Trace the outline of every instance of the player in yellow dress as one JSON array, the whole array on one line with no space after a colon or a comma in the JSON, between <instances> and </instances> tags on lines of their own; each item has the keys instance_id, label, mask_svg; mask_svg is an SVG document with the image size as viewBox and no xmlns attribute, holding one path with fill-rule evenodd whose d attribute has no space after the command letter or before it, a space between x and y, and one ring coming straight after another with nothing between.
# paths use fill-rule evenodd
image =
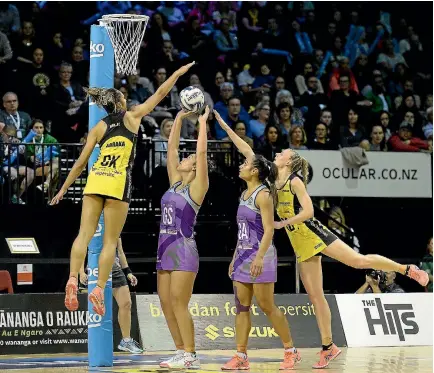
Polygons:
<instances>
[{"instance_id":1,"label":"player in yellow dress","mask_svg":"<svg viewBox=\"0 0 434 373\"><path fill-rule=\"evenodd\" d=\"M51 201L51 205L58 204L70 186L83 171L95 146L99 145L101 150L98 159L90 171L84 193L80 228L79 233L73 244L71 252L70 275L66 288L65 305L70 312L78 309L77 293L78 289L78 273L85 259L87 248L97 228L100 215L104 211L104 228L103 247L99 259L99 272L97 285L89 295L89 299L92 303L94 311L100 315L104 315L105 311L103 292L114 262L118 238L123 228L127 216L131 194L131 175L135 154L135 143L142 118L153 110L158 104L170 91L180 76L186 73L194 62L182 67L173 73L145 103L135 106L131 111L127 111L126 102L121 92L115 89L93 88L87 89L87 93L97 105L104 108L108 114L89 133L86 143L80 156L74 165L60 191Z\"/></svg>"},{"instance_id":2,"label":"player in yellow dress","mask_svg":"<svg viewBox=\"0 0 434 373\"><path fill-rule=\"evenodd\" d=\"M342 352L333 343L332 338L330 309L324 295L322 284L321 254L324 254L351 267L359 269L372 269L398 272L415 280L424 287L428 282L428 275L414 265L402 265L382 256L370 254L366 255L359 254L338 238L318 221L314 217L314 211L312 202L307 192L306 187L308 176L308 162L293 150L288 149L276 155L274 162L278 169L278 177L276 183L278 194L277 213L281 221L275 223L275 229L285 228L295 252L300 269L301 279L314 307L323 347L320 356L320 360L312 367L319 369L324 368Z\"/></svg>"}]
</instances>

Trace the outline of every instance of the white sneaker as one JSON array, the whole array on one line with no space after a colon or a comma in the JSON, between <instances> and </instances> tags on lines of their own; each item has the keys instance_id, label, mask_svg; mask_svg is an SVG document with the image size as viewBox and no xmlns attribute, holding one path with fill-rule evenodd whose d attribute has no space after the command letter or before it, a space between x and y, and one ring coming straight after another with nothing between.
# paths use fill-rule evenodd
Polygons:
<instances>
[{"instance_id":1,"label":"white sneaker","mask_svg":"<svg viewBox=\"0 0 434 373\"><path fill-rule=\"evenodd\" d=\"M166 366L170 369L200 369L200 361L196 354L185 353L183 357L174 361L170 363Z\"/></svg>"},{"instance_id":2,"label":"white sneaker","mask_svg":"<svg viewBox=\"0 0 434 373\"><path fill-rule=\"evenodd\" d=\"M127 339L122 339L119 345L118 344L118 348L120 351L129 352L133 354L139 354L143 353L143 349L141 349L139 345L136 341L131 338Z\"/></svg>"},{"instance_id":3,"label":"white sneaker","mask_svg":"<svg viewBox=\"0 0 434 373\"><path fill-rule=\"evenodd\" d=\"M182 350L177 350L175 355L168 359L161 362L159 365L162 368L168 368L170 364L178 360L183 359L184 355L184 351Z\"/></svg>"}]
</instances>

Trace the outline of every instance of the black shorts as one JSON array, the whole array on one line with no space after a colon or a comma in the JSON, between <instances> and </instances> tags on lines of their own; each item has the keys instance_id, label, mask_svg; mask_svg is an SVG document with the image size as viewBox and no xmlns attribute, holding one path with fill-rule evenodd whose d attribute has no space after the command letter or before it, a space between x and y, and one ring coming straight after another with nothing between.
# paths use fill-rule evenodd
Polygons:
<instances>
[{"instance_id":1,"label":"black shorts","mask_svg":"<svg viewBox=\"0 0 434 373\"><path fill-rule=\"evenodd\" d=\"M83 194L86 195L94 195L99 197L103 199L104 201L108 199L125 202L129 204L130 204L131 200L131 196L126 196L125 199L121 199L111 196L109 196L101 194Z\"/></svg>"},{"instance_id":2,"label":"black shorts","mask_svg":"<svg viewBox=\"0 0 434 373\"><path fill-rule=\"evenodd\" d=\"M124 273L121 269L117 270L114 270L112 273L112 288L114 289L119 288L124 286L128 286L127 278L126 277Z\"/></svg>"}]
</instances>

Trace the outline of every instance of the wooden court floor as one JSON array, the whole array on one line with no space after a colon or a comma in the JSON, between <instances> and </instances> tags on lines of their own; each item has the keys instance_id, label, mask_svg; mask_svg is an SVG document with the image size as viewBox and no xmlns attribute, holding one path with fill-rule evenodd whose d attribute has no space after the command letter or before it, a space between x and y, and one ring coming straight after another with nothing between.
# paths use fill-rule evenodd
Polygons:
<instances>
[{"instance_id":1,"label":"wooden court floor","mask_svg":"<svg viewBox=\"0 0 434 373\"><path fill-rule=\"evenodd\" d=\"M313 370L311 366L317 359L318 349L300 349L303 360L293 372L310 372L335 373L339 372L354 373L424 373L433 372L433 347L376 347L374 348L344 348L341 356L326 369ZM110 368L87 368L86 355L58 355L0 356L0 372L5 373L37 372L42 373L59 373L66 372L73 373L96 372L129 373L166 372L170 370L158 368L158 363L167 355L163 352L153 353L148 352L141 355L115 354L114 367ZM278 372L279 362L282 357L282 350L251 350L249 354L251 364L250 373L273 373ZM201 370L185 370L180 372L189 372L203 373L220 372L221 365L232 355L234 351L200 351L202 366Z\"/></svg>"}]
</instances>

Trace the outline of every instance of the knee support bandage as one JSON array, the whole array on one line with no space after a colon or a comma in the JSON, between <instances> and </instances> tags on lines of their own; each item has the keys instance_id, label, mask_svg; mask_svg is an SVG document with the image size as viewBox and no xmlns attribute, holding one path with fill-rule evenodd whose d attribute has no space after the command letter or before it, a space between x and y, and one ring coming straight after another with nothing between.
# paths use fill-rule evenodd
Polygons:
<instances>
[{"instance_id":1,"label":"knee support bandage","mask_svg":"<svg viewBox=\"0 0 434 373\"><path fill-rule=\"evenodd\" d=\"M236 314L240 314L242 312L249 312L251 307L250 305L248 306L242 305L237 295L237 289L238 288L234 287L235 300L236 310Z\"/></svg>"}]
</instances>

